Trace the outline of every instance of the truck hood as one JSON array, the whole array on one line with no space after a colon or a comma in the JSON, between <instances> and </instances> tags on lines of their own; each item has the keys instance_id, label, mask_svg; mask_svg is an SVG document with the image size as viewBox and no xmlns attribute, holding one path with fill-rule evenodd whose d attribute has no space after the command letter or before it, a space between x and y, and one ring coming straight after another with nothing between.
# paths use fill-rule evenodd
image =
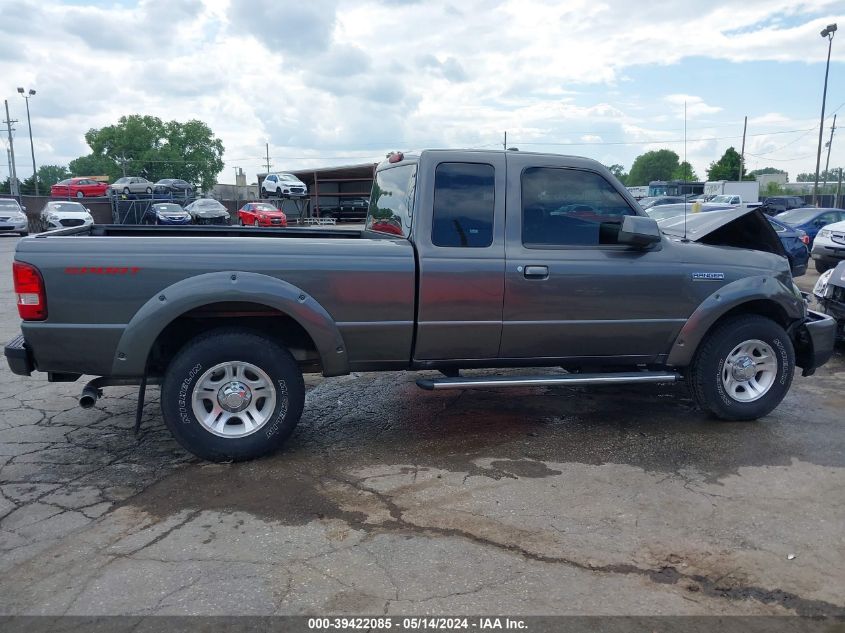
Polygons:
<instances>
[{"instance_id":1,"label":"truck hood","mask_svg":"<svg viewBox=\"0 0 845 633\"><path fill-rule=\"evenodd\" d=\"M686 219L681 215L658 222L662 232L668 236L676 238L686 237L688 241L712 245L730 246L773 253L785 257L786 253L777 234L762 212L755 208L738 207L733 209L687 214Z\"/></svg>"}]
</instances>

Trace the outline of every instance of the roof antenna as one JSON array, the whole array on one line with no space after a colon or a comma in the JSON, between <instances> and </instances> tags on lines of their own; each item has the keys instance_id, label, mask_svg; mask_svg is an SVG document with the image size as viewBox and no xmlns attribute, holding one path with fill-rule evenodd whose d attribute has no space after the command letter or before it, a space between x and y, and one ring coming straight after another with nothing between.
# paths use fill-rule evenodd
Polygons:
<instances>
[{"instance_id":1,"label":"roof antenna","mask_svg":"<svg viewBox=\"0 0 845 633\"><path fill-rule=\"evenodd\" d=\"M684 106L684 163L687 163L687 103L685 99ZM684 231L682 241L687 243L687 213L689 201L685 195L684 202ZM685 182L685 174L682 173L682 182Z\"/></svg>"}]
</instances>

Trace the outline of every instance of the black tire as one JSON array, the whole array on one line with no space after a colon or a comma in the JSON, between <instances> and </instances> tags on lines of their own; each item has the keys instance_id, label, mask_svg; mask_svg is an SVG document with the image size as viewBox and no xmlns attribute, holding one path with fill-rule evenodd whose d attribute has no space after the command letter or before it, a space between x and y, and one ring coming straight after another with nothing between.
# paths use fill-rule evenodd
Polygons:
<instances>
[{"instance_id":1,"label":"black tire","mask_svg":"<svg viewBox=\"0 0 845 633\"><path fill-rule=\"evenodd\" d=\"M82 191L78 191L76 194L77 199L78 198L82 198L84 197L84 193Z\"/></svg>"},{"instance_id":2,"label":"black tire","mask_svg":"<svg viewBox=\"0 0 845 633\"><path fill-rule=\"evenodd\" d=\"M721 419L734 421L755 420L766 415L778 406L790 388L795 368L795 356L792 343L784 329L774 321L758 315L740 315L721 322L709 333L699 346L687 373L687 383L694 398L700 407ZM731 352L744 342L753 340L761 341L771 348L777 367L771 385L763 395L750 402L743 402L732 397L726 389L722 378L726 360Z\"/></svg>"},{"instance_id":3,"label":"black tire","mask_svg":"<svg viewBox=\"0 0 845 633\"><path fill-rule=\"evenodd\" d=\"M833 267L825 260L819 260L814 260L814 264L816 271L820 274L825 273Z\"/></svg>"},{"instance_id":4,"label":"black tire","mask_svg":"<svg viewBox=\"0 0 845 633\"><path fill-rule=\"evenodd\" d=\"M241 226L245 226L243 219L239 216L238 221L239 225Z\"/></svg>"},{"instance_id":5,"label":"black tire","mask_svg":"<svg viewBox=\"0 0 845 633\"><path fill-rule=\"evenodd\" d=\"M267 191L263 186L261 189L261 196L264 200L265 199L268 197L268 193Z\"/></svg>"},{"instance_id":6,"label":"black tire","mask_svg":"<svg viewBox=\"0 0 845 633\"><path fill-rule=\"evenodd\" d=\"M290 353L276 343L257 332L239 328L220 328L199 336L185 346L170 363L165 373L161 391L161 405L164 421L176 440L188 451L201 458L212 461L243 461L269 454L279 449L292 432L300 418L303 409L305 392L302 374ZM275 391L277 401L266 422L255 431L240 438L222 437L211 432L197 418L192 407L192 396L197 383L212 367L231 361L250 363L267 374Z\"/></svg>"},{"instance_id":7,"label":"black tire","mask_svg":"<svg viewBox=\"0 0 845 633\"><path fill-rule=\"evenodd\" d=\"M29 233L28 231L24 231L20 233L21 238L22 237L25 237L29 235Z\"/></svg>"},{"instance_id":8,"label":"black tire","mask_svg":"<svg viewBox=\"0 0 845 633\"><path fill-rule=\"evenodd\" d=\"M146 192L148 195L152 194L152 188L148 187L146 188Z\"/></svg>"},{"instance_id":9,"label":"black tire","mask_svg":"<svg viewBox=\"0 0 845 633\"><path fill-rule=\"evenodd\" d=\"M131 193L129 188L128 187L124 187L123 192L124 195L128 195Z\"/></svg>"},{"instance_id":10,"label":"black tire","mask_svg":"<svg viewBox=\"0 0 845 633\"><path fill-rule=\"evenodd\" d=\"M259 220L256 219L254 222L253 226L256 228L259 228L260 226Z\"/></svg>"}]
</instances>

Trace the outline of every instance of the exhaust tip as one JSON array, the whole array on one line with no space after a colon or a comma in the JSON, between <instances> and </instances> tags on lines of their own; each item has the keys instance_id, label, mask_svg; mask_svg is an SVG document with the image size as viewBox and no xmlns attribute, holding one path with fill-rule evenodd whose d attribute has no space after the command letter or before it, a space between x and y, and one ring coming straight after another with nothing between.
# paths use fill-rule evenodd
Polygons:
<instances>
[{"instance_id":1,"label":"exhaust tip","mask_svg":"<svg viewBox=\"0 0 845 633\"><path fill-rule=\"evenodd\" d=\"M100 395L98 390L87 385L83 390L78 402L80 407L86 409L93 408Z\"/></svg>"}]
</instances>

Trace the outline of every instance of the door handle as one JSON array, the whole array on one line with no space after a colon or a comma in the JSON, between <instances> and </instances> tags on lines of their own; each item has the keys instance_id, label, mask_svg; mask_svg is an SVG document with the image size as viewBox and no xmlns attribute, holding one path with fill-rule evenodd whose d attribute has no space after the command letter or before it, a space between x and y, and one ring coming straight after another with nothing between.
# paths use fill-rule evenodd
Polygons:
<instances>
[{"instance_id":1,"label":"door handle","mask_svg":"<svg viewBox=\"0 0 845 633\"><path fill-rule=\"evenodd\" d=\"M547 279L549 275L549 271L548 266L542 265L532 265L524 267L524 277L527 279Z\"/></svg>"}]
</instances>

